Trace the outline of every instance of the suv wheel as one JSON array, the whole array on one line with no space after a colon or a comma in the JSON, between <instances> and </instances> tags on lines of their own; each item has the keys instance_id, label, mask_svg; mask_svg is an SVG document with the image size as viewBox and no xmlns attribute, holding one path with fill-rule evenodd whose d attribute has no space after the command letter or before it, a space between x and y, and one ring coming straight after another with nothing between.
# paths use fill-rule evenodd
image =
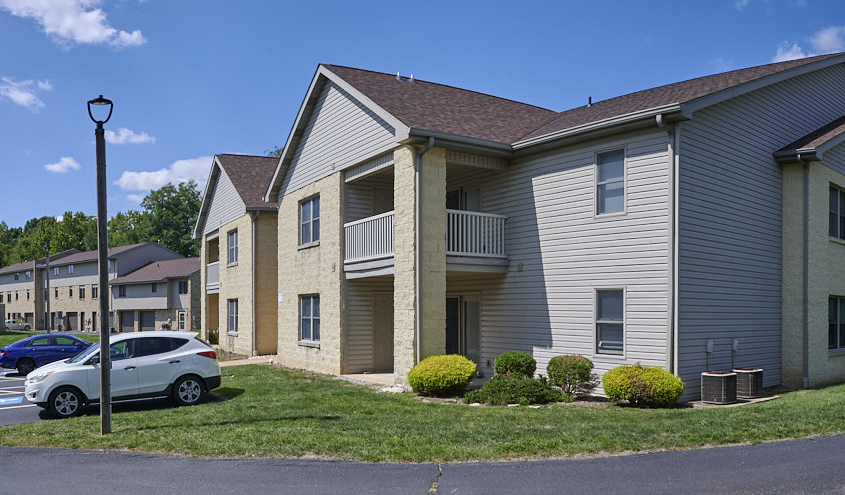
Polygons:
<instances>
[{"instance_id":1,"label":"suv wheel","mask_svg":"<svg viewBox=\"0 0 845 495\"><path fill-rule=\"evenodd\" d=\"M200 402L205 395L204 385L199 378L190 375L181 377L173 384L172 398L176 404L182 406L194 405Z\"/></svg>"},{"instance_id":2,"label":"suv wheel","mask_svg":"<svg viewBox=\"0 0 845 495\"><path fill-rule=\"evenodd\" d=\"M74 416L80 413L83 405L82 397L78 390L71 387L60 387L51 393L48 402L48 406L52 414L60 419Z\"/></svg>"}]
</instances>

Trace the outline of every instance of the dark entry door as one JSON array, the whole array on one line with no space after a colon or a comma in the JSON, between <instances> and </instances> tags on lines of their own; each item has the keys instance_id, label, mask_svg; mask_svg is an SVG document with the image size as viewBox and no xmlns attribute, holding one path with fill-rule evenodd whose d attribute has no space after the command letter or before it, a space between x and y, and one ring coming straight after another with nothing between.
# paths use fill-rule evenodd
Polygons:
<instances>
[{"instance_id":1,"label":"dark entry door","mask_svg":"<svg viewBox=\"0 0 845 495\"><path fill-rule=\"evenodd\" d=\"M376 372L393 372L393 352L394 344L393 339L394 335L393 330L393 298L391 293L374 293L373 310L373 367Z\"/></svg>"},{"instance_id":2,"label":"dark entry door","mask_svg":"<svg viewBox=\"0 0 845 495\"><path fill-rule=\"evenodd\" d=\"M134 332L134 312L120 312L120 328L121 332Z\"/></svg>"},{"instance_id":3,"label":"dark entry door","mask_svg":"<svg viewBox=\"0 0 845 495\"><path fill-rule=\"evenodd\" d=\"M447 297L446 302L446 354L460 354L460 297Z\"/></svg>"},{"instance_id":4,"label":"dark entry door","mask_svg":"<svg viewBox=\"0 0 845 495\"><path fill-rule=\"evenodd\" d=\"M140 311L140 325L142 331L151 331L156 330L155 325L155 311Z\"/></svg>"}]
</instances>

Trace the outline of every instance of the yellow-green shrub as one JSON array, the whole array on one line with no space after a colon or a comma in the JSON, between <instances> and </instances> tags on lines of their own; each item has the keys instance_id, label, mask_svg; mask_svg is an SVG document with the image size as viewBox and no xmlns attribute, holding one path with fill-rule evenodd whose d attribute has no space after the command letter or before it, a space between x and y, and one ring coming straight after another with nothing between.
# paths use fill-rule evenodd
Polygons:
<instances>
[{"instance_id":1,"label":"yellow-green shrub","mask_svg":"<svg viewBox=\"0 0 845 495\"><path fill-rule=\"evenodd\" d=\"M454 355L441 355L431 356L421 361L411 369L408 375L409 384L416 393L424 395L445 395L457 393L465 389L469 384L476 372L476 364L463 356Z\"/></svg>"},{"instance_id":2,"label":"yellow-green shrub","mask_svg":"<svg viewBox=\"0 0 845 495\"><path fill-rule=\"evenodd\" d=\"M643 366L638 363L632 366L620 366L607 371L602 378L602 386L607 397L615 401L625 400L636 406L651 406L664 407L674 404L683 391L684 386L682 380L668 371L658 367Z\"/></svg>"}]
</instances>

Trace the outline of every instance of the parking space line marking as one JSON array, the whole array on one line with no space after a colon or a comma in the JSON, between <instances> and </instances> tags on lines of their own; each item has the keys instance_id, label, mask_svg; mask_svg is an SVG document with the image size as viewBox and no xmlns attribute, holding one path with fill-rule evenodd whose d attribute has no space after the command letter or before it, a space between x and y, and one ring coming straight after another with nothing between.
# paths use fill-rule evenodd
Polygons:
<instances>
[{"instance_id":1,"label":"parking space line marking","mask_svg":"<svg viewBox=\"0 0 845 495\"><path fill-rule=\"evenodd\" d=\"M19 404L23 402L23 396L17 396L19 397L4 398L0 398L0 406L2 406L8 404Z\"/></svg>"},{"instance_id":2,"label":"parking space line marking","mask_svg":"<svg viewBox=\"0 0 845 495\"><path fill-rule=\"evenodd\" d=\"M39 407L35 404L25 404L25 405L5 406L0 406L0 411L2 411L8 409L24 408L35 407Z\"/></svg>"}]
</instances>

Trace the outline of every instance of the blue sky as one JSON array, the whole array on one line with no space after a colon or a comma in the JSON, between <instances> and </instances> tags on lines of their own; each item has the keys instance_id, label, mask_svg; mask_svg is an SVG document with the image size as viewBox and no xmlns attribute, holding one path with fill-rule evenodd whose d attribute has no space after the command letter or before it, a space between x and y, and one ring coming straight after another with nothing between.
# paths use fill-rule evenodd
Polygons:
<instances>
[{"instance_id":1,"label":"blue sky","mask_svg":"<svg viewBox=\"0 0 845 495\"><path fill-rule=\"evenodd\" d=\"M71 211L96 212L93 125L87 114L86 101L101 94L115 102L113 118L106 124L109 215L139 207L139 197L167 182L194 178L203 185L214 153L262 154L275 145L283 145L318 63L332 63L392 73L414 74L416 78L467 88L560 111L618 95L699 76L787 59L845 50L845 4L837 0L619 1L501 2L497 1L349 2L182 0L0 0L0 182L3 186L0 220L19 227L29 218Z\"/></svg>"}]
</instances>

